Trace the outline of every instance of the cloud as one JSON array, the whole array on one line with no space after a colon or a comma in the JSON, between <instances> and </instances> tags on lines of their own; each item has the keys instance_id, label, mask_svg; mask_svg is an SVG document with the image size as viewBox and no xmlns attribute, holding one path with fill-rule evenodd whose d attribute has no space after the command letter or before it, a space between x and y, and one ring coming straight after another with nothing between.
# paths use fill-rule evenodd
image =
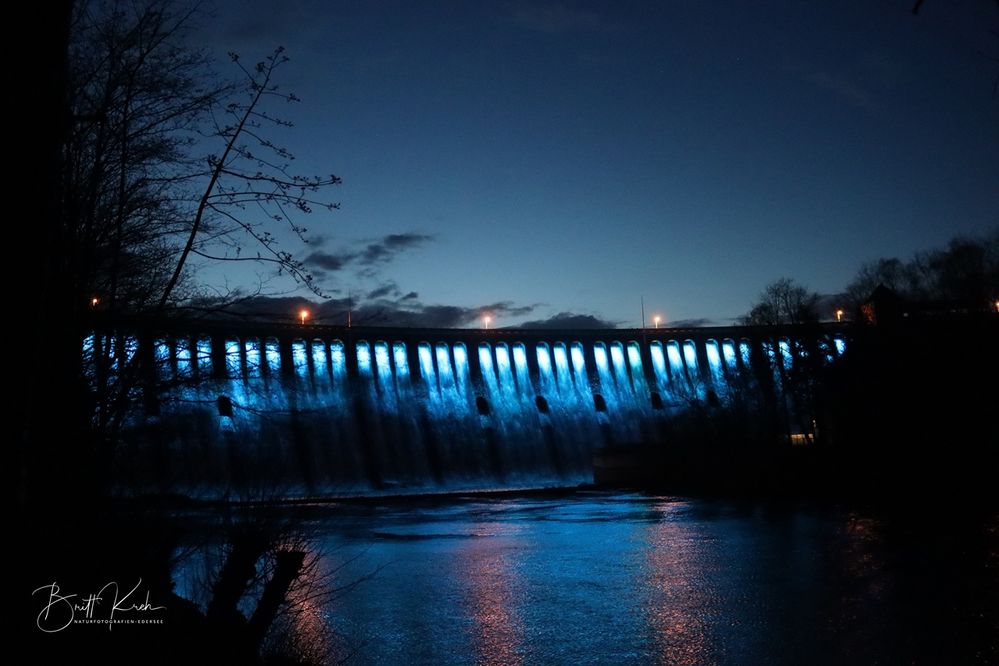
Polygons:
<instances>
[{"instance_id":1,"label":"cloud","mask_svg":"<svg viewBox=\"0 0 999 666\"><path fill-rule=\"evenodd\" d=\"M352 260L350 255L335 255L327 252L319 251L315 251L305 257L304 262L309 265L324 270L333 272L341 270Z\"/></svg>"},{"instance_id":2,"label":"cloud","mask_svg":"<svg viewBox=\"0 0 999 666\"><path fill-rule=\"evenodd\" d=\"M388 234L377 241L370 243L357 255L360 263L364 265L370 265L389 262L400 253L420 246L433 240L433 236L417 233Z\"/></svg>"},{"instance_id":3,"label":"cloud","mask_svg":"<svg viewBox=\"0 0 999 666\"><path fill-rule=\"evenodd\" d=\"M714 325L714 320L706 318L692 318L690 319L684 319L667 322L666 326L674 328L696 328Z\"/></svg>"},{"instance_id":4,"label":"cloud","mask_svg":"<svg viewBox=\"0 0 999 666\"><path fill-rule=\"evenodd\" d=\"M488 314L498 323L531 314L537 306L516 304L510 301L503 301L477 306L464 306L420 303L417 292L409 292L403 295L394 283L387 283L369 293L383 292L383 295L358 301L350 298L336 298L317 303L300 296L277 297L259 296L248 299L228 309L225 314L235 318L288 322L296 320L298 312L304 308L310 311L313 324L342 325L347 324L347 313L355 326L379 326L445 328L480 327L484 316Z\"/></svg>"},{"instance_id":5,"label":"cloud","mask_svg":"<svg viewBox=\"0 0 999 666\"><path fill-rule=\"evenodd\" d=\"M579 314L568 312L560 312L546 319L528 321L521 324L521 328L542 329L589 329L616 328L615 323L591 315Z\"/></svg>"},{"instance_id":6,"label":"cloud","mask_svg":"<svg viewBox=\"0 0 999 666\"><path fill-rule=\"evenodd\" d=\"M433 240L433 236L414 232L389 234L366 244L361 249L347 250L335 253L318 250L308 255L304 261L309 267L332 272L340 271L352 266L361 268L359 274L368 277L373 277L377 271L375 269L392 261L400 254L419 247Z\"/></svg>"},{"instance_id":7,"label":"cloud","mask_svg":"<svg viewBox=\"0 0 999 666\"><path fill-rule=\"evenodd\" d=\"M371 291L366 296L366 300L374 300L384 298L390 296L397 296L401 292L395 282L390 281L380 285Z\"/></svg>"}]
</instances>

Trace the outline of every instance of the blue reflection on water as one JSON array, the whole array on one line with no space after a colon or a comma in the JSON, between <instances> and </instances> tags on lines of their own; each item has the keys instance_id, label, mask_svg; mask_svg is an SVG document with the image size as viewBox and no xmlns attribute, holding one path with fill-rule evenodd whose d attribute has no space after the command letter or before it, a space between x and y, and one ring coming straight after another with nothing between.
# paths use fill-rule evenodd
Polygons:
<instances>
[{"instance_id":1,"label":"blue reflection on water","mask_svg":"<svg viewBox=\"0 0 999 666\"><path fill-rule=\"evenodd\" d=\"M972 606L963 590L978 589L994 597L997 582L980 567L963 567L959 548L946 545L953 531L919 530L932 547L911 556L908 529L900 536L877 511L798 503L674 499L622 494L587 493L565 498L518 497L338 506L324 513L318 507L302 530L321 559L321 571L334 573L336 586L364 579L349 593L321 602L310 597L305 619L329 623L329 635L297 627L310 640L326 640L330 660L366 664L556 663L701 665L712 664L964 663L960 645L940 642L941 636L970 636L965 625ZM179 593L206 607L212 590L198 585L211 555L185 559L174 575ZM955 584L944 586L917 573L931 564ZM975 524L958 532L965 539L981 539L988 526ZM940 607L956 608L955 614L939 614Z\"/></svg>"}]
</instances>

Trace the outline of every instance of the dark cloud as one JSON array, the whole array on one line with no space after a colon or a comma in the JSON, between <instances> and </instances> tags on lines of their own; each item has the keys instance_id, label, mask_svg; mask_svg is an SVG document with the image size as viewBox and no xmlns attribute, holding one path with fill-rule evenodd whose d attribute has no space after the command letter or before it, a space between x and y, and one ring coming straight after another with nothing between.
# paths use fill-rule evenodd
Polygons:
<instances>
[{"instance_id":1,"label":"dark cloud","mask_svg":"<svg viewBox=\"0 0 999 666\"><path fill-rule=\"evenodd\" d=\"M333 272L340 271L352 266L360 267L358 274L365 277L374 277L378 267L390 262L399 255L433 240L433 236L412 232L389 234L366 244L363 248L335 253L318 250L308 255L304 261L311 268Z\"/></svg>"},{"instance_id":2,"label":"dark cloud","mask_svg":"<svg viewBox=\"0 0 999 666\"><path fill-rule=\"evenodd\" d=\"M568 312L560 312L546 319L527 321L522 324L521 328L546 329L589 329L616 328L615 323L591 315L579 314Z\"/></svg>"},{"instance_id":3,"label":"dark cloud","mask_svg":"<svg viewBox=\"0 0 999 666\"><path fill-rule=\"evenodd\" d=\"M328 271L334 272L342 269L353 259L352 255L335 255L327 252L317 251L308 255L304 260L306 264Z\"/></svg>"},{"instance_id":4,"label":"dark cloud","mask_svg":"<svg viewBox=\"0 0 999 666\"><path fill-rule=\"evenodd\" d=\"M357 255L359 262L363 265L370 265L388 262L400 253L420 246L432 240L432 236L416 233L388 234L377 241L370 243Z\"/></svg>"},{"instance_id":5,"label":"dark cloud","mask_svg":"<svg viewBox=\"0 0 999 666\"><path fill-rule=\"evenodd\" d=\"M395 283L390 281L382 284L368 293L366 297L367 300L375 300L399 295L400 291L398 287Z\"/></svg>"},{"instance_id":6,"label":"dark cloud","mask_svg":"<svg viewBox=\"0 0 999 666\"><path fill-rule=\"evenodd\" d=\"M535 309L534 305L518 305L507 300L475 307L420 303L416 291L399 296L401 292L394 283L388 283L373 290L362 302L349 298L328 299L318 304L304 297L272 297L260 296L251 298L228 309L226 314L233 317L284 322L296 320L298 312L304 307L311 312L310 320L315 324L342 325L347 323L348 311L353 325L442 328L480 327L484 316L488 314L498 326L505 319L511 319L529 314Z\"/></svg>"},{"instance_id":7,"label":"dark cloud","mask_svg":"<svg viewBox=\"0 0 999 666\"><path fill-rule=\"evenodd\" d=\"M665 326L672 328L698 328L712 325L716 322L707 318L694 318L692 319L684 319L667 322Z\"/></svg>"}]
</instances>

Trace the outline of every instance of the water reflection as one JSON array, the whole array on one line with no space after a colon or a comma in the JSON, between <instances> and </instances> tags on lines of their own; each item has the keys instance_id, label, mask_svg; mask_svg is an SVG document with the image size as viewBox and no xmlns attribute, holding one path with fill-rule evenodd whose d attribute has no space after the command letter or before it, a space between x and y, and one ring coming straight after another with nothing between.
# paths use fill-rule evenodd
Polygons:
<instances>
[{"instance_id":1,"label":"water reflection","mask_svg":"<svg viewBox=\"0 0 999 666\"><path fill-rule=\"evenodd\" d=\"M647 534L646 564L643 572L648 590L648 598L644 610L652 633L656 662L678 666L705 665L716 663L709 649L709 623L719 612L712 604L709 573L713 565L708 551L696 526L677 518L684 507L666 503L656 507L662 514L662 519L650 528Z\"/></svg>"},{"instance_id":2,"label":"water reflection","mask_svg":"<svg viewBox=\"0 0 999 666\"><path fill-rule=\"evenodd\" d=\"M488 539L474 538L463 541L455 556L456 575L463 590L464 601L463 606L471 623L472 642L476 663L488 666L517 665L523 662L523 644L524 626L517 607L520 601L514 565L510 560L523 545L516 540L515 531L509 529ZM474 529L478 532L487 530L489 525L477 524Z\"/></svg>"},{"instance_id":3,"label":"water reflection","mask_svg":"<svg viewBox=\"0 0 999 666\"><path fill-rule=\"evenodd\" d=\"M999 552L999 522L994 515L963 522L890 520L877 512L770 502L683 501L621 494L583 493L561 498L473 498L378 505L361 504L319 508L298 529L318 565L291 589L286 637L296 654L314 660L366 664L696 664L979 663L993 649L999 582L991 572ZM217 543L176 575L179 593L192 590L204 570L218 569L230 550Z\"/></svg>"}]
</instances>

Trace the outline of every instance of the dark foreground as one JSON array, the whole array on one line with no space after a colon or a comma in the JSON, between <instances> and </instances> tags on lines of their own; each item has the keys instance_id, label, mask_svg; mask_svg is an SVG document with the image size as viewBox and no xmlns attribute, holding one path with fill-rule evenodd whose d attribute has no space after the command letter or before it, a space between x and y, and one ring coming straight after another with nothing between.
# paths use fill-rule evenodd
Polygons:
<instances>
[{"instance_id":1,"label":"dark foreground","mask_svg":"<svg viewBox=\"0 0 999 666\"><path fill-rule=\"evenodd\" d=\"M285 634L275 645L301 661L367 664L980 664L999 663L999 513L930 502L917 506L846 506L824 502L690 499L617 493L578 492L528 495L364 502L297 507L196 510L176 515L172 576L178 596L166 600L168 625L107 627L75 626L32 642L42 652L55 645L101 651L103 661L156 662L166 636L185 637L171 645L197 663L199 654L182 624L195 608L178 611L182 596L203 606L211 596L210 575L232 546L225 541L249 525L280 525L296 548L318 557L306 577L309 585L292 593L295 611L274 622ZM253 612L253 589L239 604L246 614Z\"/></svg>"}]
</instances>

